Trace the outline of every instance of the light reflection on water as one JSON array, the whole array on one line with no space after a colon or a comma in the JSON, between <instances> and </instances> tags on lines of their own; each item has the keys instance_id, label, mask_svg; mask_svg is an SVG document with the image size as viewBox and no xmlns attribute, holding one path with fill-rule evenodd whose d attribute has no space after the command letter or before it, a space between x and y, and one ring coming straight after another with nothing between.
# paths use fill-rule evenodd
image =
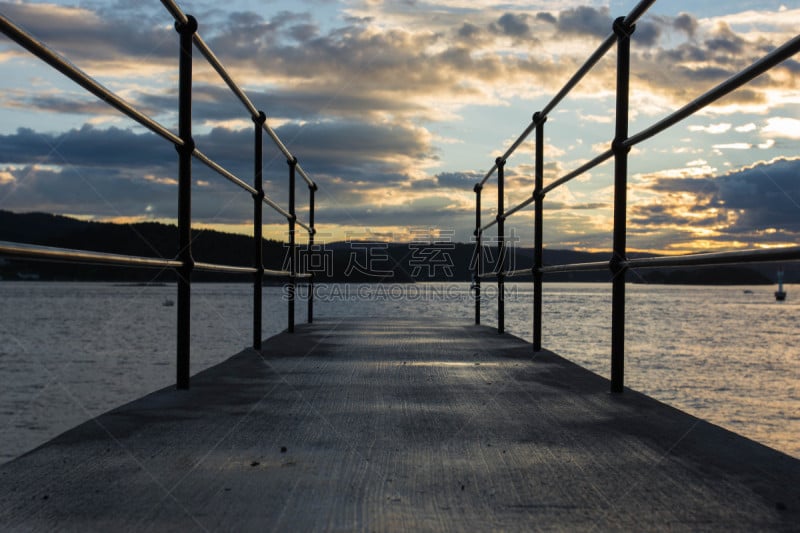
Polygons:
<instances>
[{"instance_id":1,"label":"light reflection on water","mask_svg":"<svg viewBox=\"0 0 800 533\"><path fill-rule=\"evenodd\" d=\"M163 306L164 299L175 299L175 286L142 287L95 283L37 283L1 282L0 291L0 462L5 461L104 411L175 382L175 307ZM789 300L776 304L772 295L773 287L697 287L629 285L627 291L626 384L675 406L800 458L800 286L787 286ZM610 345L610 286L606 284L545 284L543 334L545 347L604 376L608 376ZM316 317L377 316L403 318L430 317L473 321L474 307L467 283L392 286L317 285ZM252 337L252 288L247 284L194 284L193 289L192 336L192 373L217 363L249 345ZM532 336L531 284L507 283L506 330L529 341ZM288 321L280 287L265 287L263 331L265 338L284 329ZM483 324L496 326L496 288L484 284ZM297 301L296 321L302 324L307 313L303 301Z\"/></svg>"}]
</instances>

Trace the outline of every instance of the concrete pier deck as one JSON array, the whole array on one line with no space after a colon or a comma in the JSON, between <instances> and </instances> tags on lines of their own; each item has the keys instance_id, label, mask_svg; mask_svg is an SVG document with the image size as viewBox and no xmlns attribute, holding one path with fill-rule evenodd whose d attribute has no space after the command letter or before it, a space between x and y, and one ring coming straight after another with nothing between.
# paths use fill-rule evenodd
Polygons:
<instances>
[{"instance_id":1,"label":"concrete pier deck","mask_svg":"<svg viewBox=\"0 0 800 533\"><path fill-rule=\"evenodd\" d=\"M389 531L796 530L800 527L800 461L712 425L632 391L611 396L607 381L547 351L533 356L530 344L490 329L451 322L348 318L322 321L270 339L261 354L249 349L193 378L191 391L162 390L91 420L0 468L0 529L15 531L57 530L88 531Z\"/></svg>"}]
</instances>

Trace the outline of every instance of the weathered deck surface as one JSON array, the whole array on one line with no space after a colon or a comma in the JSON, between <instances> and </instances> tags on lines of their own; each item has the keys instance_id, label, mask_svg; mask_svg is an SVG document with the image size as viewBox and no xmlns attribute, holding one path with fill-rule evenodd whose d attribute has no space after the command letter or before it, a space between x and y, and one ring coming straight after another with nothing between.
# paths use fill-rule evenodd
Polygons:
<instances>
[{"instance_id":1,"label":"weathered deck surface","mask_svg":"<svg viewBox=\"0 0 800 533\"><path fill-rule=\"evenodd\" d=\"M4 530L162 530L339 531L634 530L796 530L800 525L800 462L627 390L621 397L608 394L608 382L548 352L532 357L530 344L486 328L439 322L347 319L300 327L294 336L282 334L267 342L262 356L248 350L195 377L191 391L163 390L89 421L0 469L0 528Z\"/></svg>"}]
</instances>

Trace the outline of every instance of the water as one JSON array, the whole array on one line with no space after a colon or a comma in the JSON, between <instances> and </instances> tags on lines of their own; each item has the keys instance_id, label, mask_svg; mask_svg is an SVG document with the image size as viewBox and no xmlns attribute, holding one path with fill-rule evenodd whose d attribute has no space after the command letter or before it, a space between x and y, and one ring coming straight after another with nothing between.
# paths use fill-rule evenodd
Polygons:
<instances>
[{"instance_id":1,"label":"water","mask_svg":"<svg viewBox=\"0 0 800 533\"><path fill-rule=\"evenodd\" d=\"M166 299L175 299L175 286L125 286L97 283L61 283L1 282L0 295L0 462L6 461L88 419L149 392L175 383L175 308L162 305ZM773 287L697 287L630 285L628 289L626 384L674 406L800 458L800 286L788 286L788 301L776 304L772 295ZM610 351L610 286L606 284L545 284L543 335L545 347L607 377ZM392 286L346 285L317 286L316 317L376 316L449 318L463 317L465 325L472 322L474 310L467 283ZM249 345L252 337L252 288L246 284L194 284L192 295L192 373L217 363ZM506 331L531 341L531 284L507 283ZM263 331L265 338L287 328L286 305L280 287L265 287ZM496 307L493 286L484 285L483 324L495 325ZM296 322L304 322L306 306L298 301Z\"/></svg>"}]
</instances>

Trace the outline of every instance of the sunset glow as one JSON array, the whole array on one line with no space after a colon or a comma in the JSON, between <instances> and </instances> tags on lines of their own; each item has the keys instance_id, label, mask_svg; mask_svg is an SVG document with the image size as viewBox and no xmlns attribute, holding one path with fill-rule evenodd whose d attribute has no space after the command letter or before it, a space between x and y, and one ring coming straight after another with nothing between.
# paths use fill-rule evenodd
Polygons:
<instances>
[{"instance_id":1,"label":"sunset glow","mask_svg":"<svg viewBox=\"0 0 800 533\"><path fill-rule=\"evenodd\" d=\"M426 3L355 0L332 2L231 0L225 3L185 0L178 5L200 21L200 33L318 185L316 222L321 240L336 241L360 234L376 240L406 241L421 229L443 232L459 242L471 241L475 214L472 188L611 30L611 21L632 9L635 1L514 1L501 4L460 0L432 0ZM724 99L631 151L629 167L629 250L668 253L796 245L800 231L800 62L794 57ZM176 220L177 159L174 149L2 37L0 50L0 209L22 212L40 211L115 222ZM661 0L638 22L632 45L631 134L641 131L796 35L800 10L780 1L697 2ZM0 2L0 12L173 131L177 131L177 35L160 1L118 3L59 0ZM545 185L608 149L614 132L614 56L612 51L550 115L545 127ZM252 123L244 108L196 52L193 94L194 136L199 148L248 183L252 181ZM608 251L611 237L613 164L608 162L545 198L545 247ZM195 163L193 198L194 227L252 234L252 198ZM531 139L506 163L506 206L516 205L532 193L534 153ZM265 141L265 193L286 206L287 167L283 155ZM506 221L525 247L533 244L532 207ZM492 178L484 189L484 221L495 215L496 183ZM277 214L265 219L265 237L284 239L286 230ZM299 218L307 214L307 192L302 182L297 191Z\"/></svg>"}]
</instances>

